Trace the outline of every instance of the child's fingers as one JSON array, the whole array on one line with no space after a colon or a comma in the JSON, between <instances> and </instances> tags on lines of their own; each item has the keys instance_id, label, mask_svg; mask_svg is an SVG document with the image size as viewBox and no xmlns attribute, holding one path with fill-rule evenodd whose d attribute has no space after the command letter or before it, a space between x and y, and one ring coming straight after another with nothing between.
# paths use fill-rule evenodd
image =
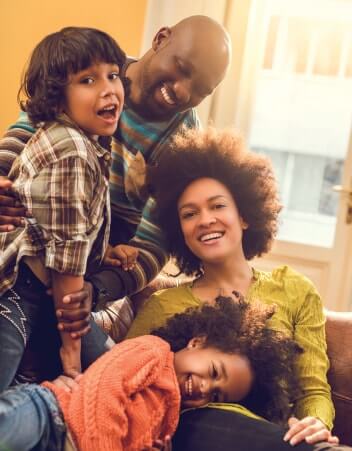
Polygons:
<instances>
[{"instance_id":1,"label":"child's fingers","mask_svg":"<svg viewBox=\"0 0 352 451\"><path fill-rule=\"evenodd\" d=\"M78 387L78 383L79 379L77 377L76 380L75 380L70 377L63 375L61 375L53 381L53 384L61 388L67 392L71 392Z\"/></svg>"},{"instance_id":2,"label":"child's fingers","mask_svg":"<svg viewBox=\"0 0 352 451\"><path fill-rule=\"evenodd\" d=\"M135 267L137 258L137 253L133 250L134 251L130 251L126 252L127 260L127 261L126 265L127 269L132 269Z\"/></svg>"}]
</instances>

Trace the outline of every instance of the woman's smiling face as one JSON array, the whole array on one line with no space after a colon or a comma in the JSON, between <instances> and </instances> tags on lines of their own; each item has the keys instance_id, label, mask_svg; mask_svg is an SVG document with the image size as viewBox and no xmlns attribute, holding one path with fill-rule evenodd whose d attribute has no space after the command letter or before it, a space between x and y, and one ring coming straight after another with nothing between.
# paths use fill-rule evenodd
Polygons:
<instances>
[{"instance_id":1,"label":"woman's smiling face","mask_svg":"<svg viewBox=\"0 0 352 451\"><path fill-rule=\"evenodd\" d=\"M182 407L199 407L210 402L237 402L246 397L250 390L253 382L253 374L248 359L242 355L236 354L230 354L213 347L204 346L204 339L200 338L193 338L185 348L175 353L175 370L180 388L182 403Z\"/></svg>"},{"instance_id":2,"label":"woman's smiling face","mask_svg":"<svg viewBox=\"0 0 352 451\"><path fill-rule=\"evenodd\" d=\"M234 200L229 190L222 183L215 179L209 178L200 178L189 184L180 197L178 201L178 213L182 231L186 244L192 252L195 255L204 263L220 262L229 255L234 255L240 250L242 253L242 240L243 230L247 228L247 224L241 219Z\"/></svg>"}]
</instances>

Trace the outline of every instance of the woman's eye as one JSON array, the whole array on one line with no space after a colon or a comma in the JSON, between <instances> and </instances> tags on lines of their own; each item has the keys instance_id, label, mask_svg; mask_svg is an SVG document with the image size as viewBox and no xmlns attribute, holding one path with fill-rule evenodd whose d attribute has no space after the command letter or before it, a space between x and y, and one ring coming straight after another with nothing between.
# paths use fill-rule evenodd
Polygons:
<instances>
[{"instance_id":1,"label":"woman's eye","mask_svg":"<svg viewBox=\"0 0 352 451\"><path fill-rule=\"evenodd\" d=\"M218 375L218 372L215 366L216 365L212 365L212 377L215 379L217 379Z\"/></svg>"},{"instance_id":2,"label":"woman's eye","mask_svg":"<svg viewBox=\"0 0 352 451\"><path fill-rule=\"evenodd\" d=\"M215 209L220 209L225 208L225 205L223 204L216 204L212 207Z\"/></svg>"},{"instance_id":3,"label":"woman's eye","mask_svg":"<svg viewBox=\"0 0 352 451\"><path fill-rule=\"evenodd\" d=\"M182 214L181 218L184 219L188 219L194 216L195 214L196 213L189 211L191 212L186 212Z\"/></svg>"}]
</instances>

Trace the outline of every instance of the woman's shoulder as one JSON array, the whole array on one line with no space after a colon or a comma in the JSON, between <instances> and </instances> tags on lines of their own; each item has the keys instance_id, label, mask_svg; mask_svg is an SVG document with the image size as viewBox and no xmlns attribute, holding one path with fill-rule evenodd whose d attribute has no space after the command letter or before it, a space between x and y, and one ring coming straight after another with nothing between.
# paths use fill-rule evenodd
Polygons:
<instances>
[{"instance_id":1,"label":"woman's shoulder","mask_svg":"<svg viewBox=\"0 0 352 451\"><path fill-rule=\"evenodd\" d=\"M270 271L257 270L256 268L254 271L254 277L260 280L267 281L272 281L278 283L286 283L297 284L303 287L310 288L314 288L314 284L308 277L291 267L287 265L282 265L275 268Z\"/></svg>"},{"instance_id":2,"label":"woman's shoulder","mask_svg":"<svg viewBox=\"0 0 352 451\"><path fill-rule=\"evenodd\" d=\"M275 292L278 297L280 292L285 298L295 299L301 302L309 296L312 295L318 298L321 298L313 282L307 277L291 267L287 265L283 265L278 267L277 267L270 271L254 270L254 276L258 282L258 291L269 291L271 295Z\"/></svg>"}]
</instances>

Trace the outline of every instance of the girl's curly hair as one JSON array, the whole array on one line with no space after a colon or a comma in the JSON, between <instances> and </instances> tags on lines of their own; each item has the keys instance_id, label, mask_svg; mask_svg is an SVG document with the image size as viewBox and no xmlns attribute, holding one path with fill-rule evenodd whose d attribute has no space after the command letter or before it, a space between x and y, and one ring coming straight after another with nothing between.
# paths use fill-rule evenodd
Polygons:
<instances>
[{"instance_id":1,"label":"girl's curly hair","mask_svg":"<svg viewBox=\"0 0 352 451\"><path fill-rule=\"evenodd\" d=\"M201 308L191 308L169 319L165 326L154 330L152 334L159 336L170 344L172 351L176 352L186 347L189 341L195 337L205 337L205 347L213 347L230 354L239 354L245 356L249 361L254 374L254 381L250 393L240 403L255 413L271 421L278 422L285 422L291 413L291 404L299 393L298 381L293 368L296 356L303 351L293 340L282 333L271 329L268 323L269 318L274 314L274 307L255 302L250 304L241 298L235 301L231 298L223 297L218 297L215 305L204 304Z\"/></svg>"},{"instance_id":2,"label":"girl's curly hair","mask_svg":"<svg viewBox=\"0 0 352 451\"><path fill-rule=\"evenodd\" d=\"M166 245L170 254L175 257L179 270L188 275L200 274L201 268L201 262L186 245L182 232L177 208L178 200L186 188L194 181L201 178L213 178L225 185L232 195L241 217L248 225L248 229L243 231L242 243L245 257L249 259L267 252L277 231L278 221L278 215L281 209L276 182L270 161L266 157L247 150L244 145L242 140L234 131L228 130L218 131L212 127L204 131L194 130L185 130L176 137L171 147L160 158L156 166L149 168L147 181L152 195L155 200L154 215L166 238Z\"/></svg>"},{"instance_id":3,"label":"girl's curly hair","mask_svg":"<svg viewBox=\"0 0 352 451\"><path fill-rule=\"evenodd\" d=\"M93 28L79 27L66 27L59 31L46 36L36 47L33 51L18 94L18 100L22 110L26 111L32 123L36 126L43 122L56 120L61 111L65 97L64 92L68 82L69 76L87 68L91 65L97 63L106 63L117 64L121 69L127 57L113 38L104 32ZM22 92L26 98L25 102L20 100Z\"/></svg>"}]
</instances>

